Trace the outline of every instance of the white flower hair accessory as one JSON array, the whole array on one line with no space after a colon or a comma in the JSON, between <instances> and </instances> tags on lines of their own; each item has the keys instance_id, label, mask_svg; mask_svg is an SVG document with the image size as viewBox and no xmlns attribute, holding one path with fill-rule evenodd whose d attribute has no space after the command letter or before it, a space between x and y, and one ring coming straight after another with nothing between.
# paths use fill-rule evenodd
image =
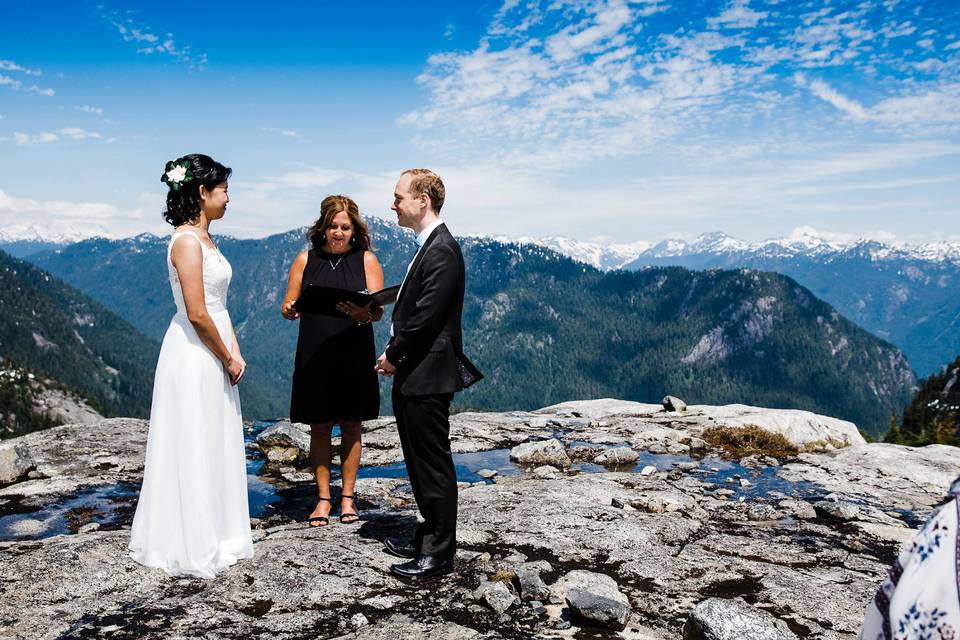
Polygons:
<instances>
[{"instance_id":1,"label":"white flower hair accessory","mask_svg":"<svg viewBox=\"0 0 960 640\"><path fill-rule=\"evenodd\" d=\"M173 161L169 161L166 165L164 174L160 180L167 184L170 189L177 191L187 182L193 179L190 162L188 160L183 164L178 164Z\"/></svg>"}]
</instances>

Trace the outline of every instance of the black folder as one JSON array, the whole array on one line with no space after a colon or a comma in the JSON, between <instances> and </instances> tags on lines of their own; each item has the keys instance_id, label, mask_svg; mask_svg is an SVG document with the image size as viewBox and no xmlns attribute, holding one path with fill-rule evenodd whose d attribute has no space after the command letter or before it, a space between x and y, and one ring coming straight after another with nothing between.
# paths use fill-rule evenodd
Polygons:
<instances>
[{"instance_id":1,"label":"black folder","mask_svg":"<svg viewBox=\"0 0 960 640\"><path fill-rule=\"evenodd\" d=\"M395 303L400 289L400 285L389 287L376 292L356 291L310 284L302 291L300 296L293 306L298 313L305 314L317 314L343 317L342 313L336 309L336 305L341 302L352 302L360 306L365 306L372 301L374 306L384 306Z\"/></svg>"}]
</instances>

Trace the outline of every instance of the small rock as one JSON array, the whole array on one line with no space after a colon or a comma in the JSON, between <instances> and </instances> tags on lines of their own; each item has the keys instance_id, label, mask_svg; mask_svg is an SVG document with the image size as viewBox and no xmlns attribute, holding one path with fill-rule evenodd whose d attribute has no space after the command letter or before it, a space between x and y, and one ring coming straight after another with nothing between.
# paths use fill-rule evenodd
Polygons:
<instances>
[{"instance_id":1,"label":"small rock","mask_svg":"<svg viewBox=\"0 0 960 640\"><path fill-rule=\"evenodd\" d=\"M739 479L739 484L741 488L750 488L753 484L748 480L744 478Z\"/></svg>"},{"instance_id":2,"label":"small rock","mask_svg":"<svg viewBox=\"0 0 960 640\"><path fill-rule=\"evenodd\" d=\"M91 522L81 526L78 530L78 534L83 534L95 531L99 529L101 525L95 522Z\"/></svg>"},{"instance_id":3,"label":"small rock","mask_svg":"<svg viewBox=\"0 0 960 640\"><path fill-rule=\"evenodd\" d=\"M654 442L648 445L646 450L650 453L655 454L661 455L667 453L667 447L664 443L658 442Z\"/></svg>"},{"instance_id":4,"label":"small rock","mask_svg":"<svg viewBox=\"0 0 960 640\"><path fill-rule=\"evenodd\" d=\"M652 475L658 471L656 467L651 465L647 465L640 471L640 475L644 476L648 476Z\"/></svg>"},{"instance_id":5,"label":"small rock","mask_svg":"<svg viewBox=\"0 0 960 640\"><path fill-rule=\"evenodd\" d=\"M798 519L807 520L816 518L816 509L809 503L802 500L789 499L778 502L778 508L792 515Z\"/></svg>"},{"instance_id":6,"label":"small rock","mask_svg":"<svg viewBox=\"0 0 960 640\"><path fill-rule=\"evenodd\" d=\"M266 429L257 436L256 442L261 451L265 454L269 461L276 463L302 464L309 461L310 435L287 421L282 421Z\"/></svg>"},{"instance_id":7,"label":"small rock","mask_svg":"<svg viewBox=\"0 0 960 640\"><path fill-rule=\"evenodd\" d=\"M701 452L705 451L709 449L708 443L704 440L700 438L695 437L691 437L687 444L691 452Z\"/></svg>"},{"instance_id":8,"label":"small rock","mask_svg":"<svg viewBox=\"0 0 960 640\"><path fill-rule=\"evenodd\" d=\"M282 473L281 477L292 484L296 484L311 483L315 481L315 477L313 473L294 471L292 472Z\"/></svg>"},{"instance_id":9,"label":"small rock","mask_svg":"<svg viewBox=\"0 0 960 640\"><path fill-rule=\"evenodd\" d=\"M575 618L591 624L616 629L623 629L629 617L630 605L626 596L620 592L618 585L614 579L607 575L583 570L574 570L564 576L551 588L552 597L561 597L571 609Z\"/></svg>"},{"instance_id":10,"label":"small rock","mask_svg":"<svg viewBox=\"0 0 960 640\"><path fill-rule=\"evenodd\" d=\"M547 611L542 602L534 600L529 603L531 611L534 615L539 616L544 615Z\"/></svg>"},{"instance_id":11,"label":"small rock","mask_svg":"<svg viewBox=\"0 0 960 640\"><path fill-rule=\"evenodd\" d=\"M560 468L567 468L572 464L561 442L556 437L545 441L529 442L518 445L511 450L510 459L520 464L537 465L549 465Z\"/></svg>"},{"instance_id":12,"label":"small rock","mask_svg":"<svg viewBox=\"0 0 960 640\"><path fill-rule=\"evenodd\" d=\"M663 398L661 402L665 410L679 412L685 411L687 407L686 403L682 400L673 396L668 395Z\"/></svg>"},{"instance_id":13,"label":"small rock","mask_svg":"<svg viewBox=\"0 0 960 640\"><path fill-rule=\"evenodd\" d=\"M594 463L606 466L622 466L634 463L640 458L639 454L630 447L618 447L605 450L594 458Z\"/></svg>"},{"instance_id":14,"label":"small rock","mask_svg":"<svg viewBox=\"0 0 960 640\"><path fill-rule=\"evenodd\" d=\"M491 479L497 475L498 475L498 471L489 469L482 469L477 471L477 475L485 479Z\"/></svg>"},{"instance_id":15,"label":"small rock","mask_svg":"<svg viewBox=\"0 0 960 640\"><path fill-rule=\"evenodd\" d=\"M350 624L352 628L357 629L368 625L369 623L368 619L361 613L357 613L352 616L350 620Z\"/></svg>"},{"instance_id":16,"label":"small rock","mask_svg":"<svg viewBox=\"0 0 960 640\"><path fill-rule=\"evenodd\" d=\"M510 608L517 600L505 583L498 581L494 582L485 582L480 585L474 593L478 598L483 600L496 614L502 614Z\"/></svg>"},{"instance_id":17,"label":"small rock","mask_svg":"<svg viewBox=\"0 0 960 640\"><path fill-rule=\"evenodd\" d=\"M533 471L533 477L540 479L551 479L555 478L559 475L559 471L555 467L547 465L537 467Z\"/></svg>"},{"instance_id":18,"label":"small rock","mask_svg":"<svg viewBox=\"0 0 960 640\"><path fill-rule=\"evenodd\" d=\"M710 598L696 606L683 627L683 640L796 640L796 636L791 632L784 622L778 620L769 613L755 608L741 601Z\"/></svg>"},{"instance_id":19,"label":"small rock","mask_svg":"<svg viewBox=\"0 0 960 640\"><path fill-rule=\"evenodd\" d=\"M860 515L860 509L858 505L844 501L821 500L813 504L814 507L839 520L848 521L856 520Z\"/></svg>"},{"instance_id":20,"label":"small rock","mask_svg":"<svg viewBox=\"0 0 960 640\"><path fill-rule=\"evenodd\" d=\"M586 445L587 446L581 445L570 448L569 455L572 461L577 461L592 462L596 457L598 455L604 451L604 448L600 446Z\"/></svg>"},{"instance_id":21,"label":"small rock","mask_svg":"<svg viewBox=\"0 0 960 640\"><path fill-rule=\"evenodd\" d=\"M386 610L391 609L402 600L399 596L376 596L374 597L368 598L361 601L361 604L380 610Z\"/></svg>"},{"instance_id":22,"label":"small rock","mask_svg":"<svg viewBox=\"0 0 960 640\"><path fill-rule=\"evenodd\" d=\"M672 455L685 455L690 452L690 448L688 445L680 443L671 443L667 448L667 452Z\"/></svg>"},{"instance_id":23,"label":"small rock","mask_svg":"<svg viewBox=\"0 0 960 640\"><path fill-rule=\"evenodd\" d=\"M12 444L0 444L0 486L14 483L25 477L31 470L35 468L35 463L28 450L24 445L18 443Z\"/></svg>"},{"instance_id":24,"label":"small rock","mask_svg":"<svg viewBox=\"0 0 960 640\"><path fill-rule=\"evenodd\" d=\"M9 531L16 535L23 536L30 536L40 534L47 530L47 523L40 520L27 518L22 520L16 521L8 526Z\"/></svg>"},{"instance_id":25,"label":"small rock","mask_svg":"<svg viewBox=\"0 0 960 640\"><path fill-rule=\"evenodd\" d=\"M538 571L528 565L520 565L516 570L516 575L519 585L520 596L522 600L536 601L545 599L550 595L550 591L541 578Z\"/></svg>"},{"instance_id":26,"label":"small rock","mask_svg":"<svg viewBox=\"0 0 960 640\"><path fill-rule=\"evenodd\" d=\"M752 521L771 521L779 519L780 515L775 508L768 504L762 503L753 503L748 506L747 513L748 519Z\"/></svg>"}]
</instances>

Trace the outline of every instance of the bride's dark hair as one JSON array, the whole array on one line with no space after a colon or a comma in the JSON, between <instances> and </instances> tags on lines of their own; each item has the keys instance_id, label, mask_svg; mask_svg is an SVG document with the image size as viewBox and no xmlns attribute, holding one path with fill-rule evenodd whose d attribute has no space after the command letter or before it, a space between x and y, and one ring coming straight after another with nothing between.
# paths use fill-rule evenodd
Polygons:
<instances>
[{"instance_id":1,"label":"bride's dark hair","mask_svg":"<svg viewBox=\"0 0 960 640\"><path fill-rule=\"evenodd\" d=\"M166 200L166 209L163 214L166 221L175 227L195 220L199 217L201 210L200 185L210 190L229 179L233 170L217 162L207 155L199 154L189 154L168 162L160 180L168 185L169 189ZM177 167L185 167L188 173L182 182L172 182L166 173Z\"/></svg>"}]
</instances>

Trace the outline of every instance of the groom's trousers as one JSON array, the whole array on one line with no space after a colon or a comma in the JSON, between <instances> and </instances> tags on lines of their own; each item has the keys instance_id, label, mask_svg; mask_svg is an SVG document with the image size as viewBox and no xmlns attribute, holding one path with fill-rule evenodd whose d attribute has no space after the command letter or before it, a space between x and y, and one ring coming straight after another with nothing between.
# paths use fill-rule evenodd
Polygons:
<instances>
[{"instance_id":1,"label":"groom's trousers","mask_svg":"<svg viewBox=\"0 0 960 640\"><path fill-rule=\"evenodd\" d=\"M456 547L457 483L449 436L449 409L454 393L413 396L405 396L398 391L399 385L394 385L392 396L394 412L407 470L418 508L425 521L418 526L413 542L414 548L424 555L445 559L453 558Z\"/></svg>"}]
</instances>

